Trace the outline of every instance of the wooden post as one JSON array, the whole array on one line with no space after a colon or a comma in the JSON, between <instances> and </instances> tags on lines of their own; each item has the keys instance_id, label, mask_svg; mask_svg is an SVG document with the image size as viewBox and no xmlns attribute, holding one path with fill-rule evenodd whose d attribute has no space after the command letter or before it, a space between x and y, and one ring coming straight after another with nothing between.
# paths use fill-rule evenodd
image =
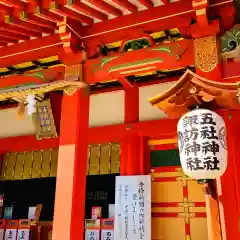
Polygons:
<instances>
[{"instance_id":1,"label":"wooden post","mask_svg":"<svg viewBox=\"0 0 240 240\"><path fill-rule=\"evenodd\" d=\"M240 176L239 171L240 167L239 158L240 154L239 143L239 138L240 130L239 132L240 111L227 111L220 114L224 117L226 125L227 132L228 154L228 165L226 171L219 182L218 190L219 194L219 200L220 212L222 223L223 236L227 237L222 239L232 240L240 239L240 228L239 224L240 214Z\"/></svg>"},{"instance_id":2,"label":"wooden post","mask_svg":"<svg viewBox=\"0 0 240 240\"><path fill-rule=\"evenodd\" d=\"M72 96L63 95L60 133L60 141L58 162L56 190L55 207L53 227L53 240L83 240L84 238L85 199L87 163L88 139L89 107L89 96L84 93L84 89L80 89Z\"/></svg>"},{"instance_id":3,"label":"wooden post","mask_svg":"<svg viewBox=\"0 0 240 240\"><path fill-rule=\"evenodd\" d=\"M135 175L140 174L140 146L141 140L137 133L133 133L131 129L131 123L133 123L138 122L139 118L139 90L137 87L133 87L125 90L125 123L129 124L126 130L126 134L124 138L121 142L120 144L121 150L120 173L122 175Z\"/></svg>"}]
</instances>

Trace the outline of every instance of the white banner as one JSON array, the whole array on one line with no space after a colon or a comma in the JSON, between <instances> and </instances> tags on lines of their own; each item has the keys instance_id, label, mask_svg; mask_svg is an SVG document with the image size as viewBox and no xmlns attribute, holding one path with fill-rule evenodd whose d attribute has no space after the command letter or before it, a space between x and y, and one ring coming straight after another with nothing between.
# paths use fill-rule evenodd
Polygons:
<instances>
[{"instance_id":1,"label":"white banner","mask_svg":"<svg viewBox=\"0 0 240 240\"><path fill-rule=\"evenodd\" d=\"M100 230L96 230L92 229L94 230L90 229L86 229L85 236L85 240L100 240Z\"/></svg>"},{"instance_id":2,"label":"white banner","mask_svg":"<svg viewBox=\"0 0 240 240\"><path fill-rule=\"evenodd\" d=\"M0 229L0 240L4 240L4 234L5 230L4 229Z\"/></svg>"},{"instance_id":3,"label":"white banner","mask_svg":"<svg viewBox=\"0 0 240 240\"><path fill-rule=\"evenodd\" d=\"M114 240L114 230L107 230L105 229L101 231L101 240Z\"/></svg>"},{"instance_id":4,"label":"white banner","mask_svg":"<svg viewBox=\"0 0 240 240\"><path fill-rule=\"evenodd\" d=\"M16 240L17 238L17 229L6 229L5 236L5 240Z\"/></svg>"},{"instance_id":5,"label":"white banner","mask_svg":"<svg viewBox=\"0 0 240 240\"><path fill-rule=\"evenodd\" d=\"M149 175L143 176L143 175L137 176L116 176L115 213L114 240L151 240L151 178Z\"/></svg>"},{"instance_id":6,"label":"white banner","mask_svg":"<svg viewBox=\"0 0 240 240\"><path fill-rule=\"evenodd\" d=\"M30 230L28 229L19 229L18 231L18 235L17 239L20 240L29 240L30 238Z\"/></svg>"}]
</instances>

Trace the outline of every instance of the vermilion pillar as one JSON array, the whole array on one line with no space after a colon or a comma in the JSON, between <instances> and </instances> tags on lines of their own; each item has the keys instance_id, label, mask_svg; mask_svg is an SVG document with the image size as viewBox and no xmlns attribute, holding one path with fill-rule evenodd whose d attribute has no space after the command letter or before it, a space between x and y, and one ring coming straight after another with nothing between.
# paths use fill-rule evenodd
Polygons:
<instances>
[{"instance_id":1,"label":"vermilion pillar","mask_svg":"<svg viewBox=\"0 0 240 240\"><path fill-rule=\"evenodd\" d=\"M240 164L239 159L240 155L239 140L240 131L238 125L239 127L240 115L240 111L227 111L223 113L223 114L227 129L228 153L228 163L227 170L221 178L221 183L219 187L220 189L220 195L219 200L223 208L224 220L225 227L224 229L227 240L233 240L240 239L240 170ZM221 212L221 206L220 209Z\"/></svg>"},{"instance_id":2,"label":"vermilion pillar","mask_svg":"<svg viewBox=\"0 0 240 240\"><path fill-rule=\"evenodd\" d=\"M145 170L145 156L143 152L146 141L144 141L144 137L138 135L138 133L133 132L131 128L131 123L139 122L139 90L136 86L132 88L125 89L125 123L128 124L126 128L126 134L124 138L120 143L121 147L121 158L120 171L121 175L133 175L144 174Z\"/></svg>"},{"instance_id":3,"label":"vermilion pillar","mask_svg":"<svg viewBox=\"0 0 240 240\"><path fill-rule=\"evenodd\" d=\"M86 178L87 166L88 136L89 108L89 95L84 94L84 90L79 90L72 96L64 95L62 101L62 108L60 132L60 141L58 162L57 175L55 206L53 229L53 240L84 240L84 227L85 205Z\"/></svg>"}]
</instances>

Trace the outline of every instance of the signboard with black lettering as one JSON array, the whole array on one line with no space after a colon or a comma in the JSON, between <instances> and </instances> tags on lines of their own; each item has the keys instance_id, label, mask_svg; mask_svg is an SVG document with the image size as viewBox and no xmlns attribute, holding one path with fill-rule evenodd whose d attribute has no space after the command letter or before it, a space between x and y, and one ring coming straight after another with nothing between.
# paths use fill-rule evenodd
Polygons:
<instances>
[{"instance_id":1,"label":"signboard with black lettering","mask_svg":"<svg viewBox=\"0 0 240 240\"><path fill-rule=\"evenodd\" d=\"M115 205L115 216L114 239L117 240L151 240L151 179L149 175L145 176L141 176L120 176L116 177L116 182Z\"/></svg>"},{"instance_id":2,"label":"signboard with black lettering","mask_svg":"<svg viewBox=\"0 0 240 240\"><path fill-rule=\"evenodd\" d=\"M30 229L19 229L18 232L17 240L29 240L30 238Z\"/></svg>"},{"instance_id":3,"label":"signboard with black lettering","mask_svg":"<svg viewBox=\"0 0 240 240\"><path fill-rule=\"evenodd\" d=\"M109 229L105 229L101 231L101 240L114 240L114 231Z\"/></svg>"},{"instance_id":4,"label":"signboard with black lettering","mask_svg":"<svg viewBox=\"0 0 240 240\"><path fill-rule=\"evenodd\" d=\"M92 229L86 229L85 236L85 240L100 240L100 230Z\"/></svg>"},{"instance_id":5,"label":"signboard with black lettering","mask_svg":"<svg viewBox=\"0 0 240 240\"><path fill-rule=\"evenodd\" d=\"M184 171L186 175L194 179L214 179L221 176L225 172L227 165L227 151L226 132L226 128L225 123L221 116L214 112L209 110L203 109L196 109L186 114L179 120L178 125L178 141L181 164Z\"/></svg>"},{"instance_id":6,"label":"signboard with black lettering","mask_svg":"<svg viewBox=\"0 0 240 240\"><path fill-rule=\"evenodd\" d=\"M17 238L17 229L6 229L5 234L5 238L3 239L8 240L16 240Z\"/></svg>"}]
</instances>

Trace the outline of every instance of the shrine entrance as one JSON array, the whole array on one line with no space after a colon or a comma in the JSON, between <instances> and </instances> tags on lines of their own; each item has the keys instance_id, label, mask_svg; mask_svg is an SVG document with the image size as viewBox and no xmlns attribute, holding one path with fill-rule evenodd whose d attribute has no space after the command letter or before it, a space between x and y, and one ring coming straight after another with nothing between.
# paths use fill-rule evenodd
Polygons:
<instances>
[{"instance_id":1,"label":"shrine entrance","mask_svg":"<svg viewBox=\"0 0 240 240\"><path fill-rule=\"evenodd\" d=\"M152 187L152 240L208 240L208 234L207 219L205 195L202 186L198 184L195 180L188 179L184 174L180 165L178 154L177 150L162 150L160 151L151 151L151 165Z\"/></svg>"}]
</instances>

